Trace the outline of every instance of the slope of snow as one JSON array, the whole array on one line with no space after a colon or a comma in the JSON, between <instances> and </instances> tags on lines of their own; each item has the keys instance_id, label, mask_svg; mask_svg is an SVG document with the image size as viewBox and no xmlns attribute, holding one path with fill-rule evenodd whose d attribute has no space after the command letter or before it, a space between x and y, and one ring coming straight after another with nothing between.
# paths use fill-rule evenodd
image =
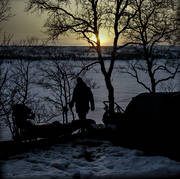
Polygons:
<instances>
[{"instance_id":1,"label":"slope of snow","mask_svg":"<svg viewBox=\"0 0 180 179\"><path fill-rule=\"evenodd\" d=\"M136 150L132 150L117 146L112 146L111 142L104 141L86 140L80 139L73 142L64 144L59 144L52 147L48 149L42 150L35 150L31 152L18 155L12 157L6 161L2 161L1 164L3 167L3 176L9 178L38 178L40 177L49 179L50 178L89 178L116 178L125 177L129 178L134 177L168 177L180 175L180 163L169 159L165 157L157 156L146 156L140 151Z\"/></svg>"}]
</instances>

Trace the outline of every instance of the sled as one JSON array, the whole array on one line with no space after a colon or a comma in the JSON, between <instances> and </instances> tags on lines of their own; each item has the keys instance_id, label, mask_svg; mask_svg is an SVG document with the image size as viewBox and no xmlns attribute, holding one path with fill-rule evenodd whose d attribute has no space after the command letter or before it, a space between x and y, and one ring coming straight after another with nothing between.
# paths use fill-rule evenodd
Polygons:
<instances>
[{"instance_id":1,"label":"sled","mask_svg":"<svg viewBox=\"0 0 180 179\"><path fill-rule=\"evenodd\" d=\"M93 128L93 124L95 124L95 121L91 119L81 120L75 120L70 123L64 124L63 124L58 121L57 121L50 123L41 123L35 124L31 122L35 117L35 115L30 108L29 108L23 104L17 104L13 106L13 114L12 114L14 130L15 132L14 136L14 140L24 141L29 140L36 140L39 138L55 138L63 136L70 135L74 132L81 129L87 130L91 130Z\"/></svg>"}]
</instances>

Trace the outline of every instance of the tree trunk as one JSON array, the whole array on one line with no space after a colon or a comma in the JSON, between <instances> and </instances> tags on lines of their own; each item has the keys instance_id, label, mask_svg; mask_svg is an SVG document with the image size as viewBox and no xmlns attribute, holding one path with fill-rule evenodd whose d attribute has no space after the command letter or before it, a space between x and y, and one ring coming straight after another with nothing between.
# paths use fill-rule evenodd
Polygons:
<instances>
[{"instance_id":1,"label":"tree trunk","mask_svg":"<svg viewBox=\"0 0 180 179\"><path fill-rule=\"evenodd\" d=\"M98 61L100 62L101 70L102 74L104 75L106 87L108 91L108 95L109 107L109 111L110 113L114 113L114 88L111 81L111 76L114 66L115 55L117 44L116 45L114 48L115 50L114 49L110 65L108 72L106 70L104 60L102 56L101 46L99 36L99 34L98 29L95 34L96 34L97 44L97 49L96 49L98 56Z\"/></svg>"},{"instance_id":2,"label":"tree trunk","mask_svg":"<svg viewBox=\"0 0 180 179\"><path fill-rule=\"evenodd\" d=\"M108 92L109 107L109 109L110 113L114 113L114 89L109 75L108 74L105 78L106 85Z\"/></svg>"},{"instance_id":3,"label":"tree trunk","mask_svg":"<svg viewBox=\"0 0 180 179\"><path fill-rule=\"evenodd\" d=\"M150 76L151 80L151 89L154 94L156 91L156 86L154 76Z\"/></svg>"},{"instance_id":4,"label":"tree trunk","mask_svg":"<svg viewBox=\"0 0 180 179\"><path fill-rule=\"evenodd\" d=\"M111 73L107 73L105 67L104 61L101 55L101 53L98 53L99 56L98 57L99 63L100 61L101 71L104 76L106 87L108 91L108 95L109 107L110 112L113 113L114 111L114 88L111 81Z\"/></svg>"},{"instance_id":5,"label":"tree trunk","mask_svg":"<svg viewBox=\"0 0 180 179\"><path fill-rule=\"evenodd\" d=\"M154 75L152 72L152 62L149 61L149 59L147 59L148 71L151 83L151 92L154 92L155 94L156 90L156 85Z\"/></svg>"}]
</instances>

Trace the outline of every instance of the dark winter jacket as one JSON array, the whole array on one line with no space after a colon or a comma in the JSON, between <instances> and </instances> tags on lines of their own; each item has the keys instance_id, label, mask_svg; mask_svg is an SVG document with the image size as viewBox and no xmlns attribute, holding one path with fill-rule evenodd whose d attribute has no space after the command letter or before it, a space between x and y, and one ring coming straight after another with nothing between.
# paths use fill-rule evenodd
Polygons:
<instances>
[{"instance_id":1,"label":"dark winter jacket","mask_svg":"<svg viewBox=\"0 0 180 179\"><path fill-rule=\"evenodd\" d=\"M89 110L89 102L91 105L91 109L94 110L94 100L92 92L90 88L86 86L86 85L83 81L79 83L78 83L74 89L73 94L72 100L70 104L71 109L72 108L75 102L76 110L77 113L83 112L86 112L86 114Z\"/></svg>"}]
</instances>

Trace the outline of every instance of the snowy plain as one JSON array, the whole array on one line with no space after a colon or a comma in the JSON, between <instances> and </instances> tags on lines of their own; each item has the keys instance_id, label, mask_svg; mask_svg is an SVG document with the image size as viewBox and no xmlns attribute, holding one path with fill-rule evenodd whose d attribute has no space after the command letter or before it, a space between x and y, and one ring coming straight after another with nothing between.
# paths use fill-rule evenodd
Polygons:
<instances>
[{"instance_id":1,"label":"snowy plain","mask_svg":"<svg viewBox=\"0 0 180 179\"><path fill-rule=\"evenodd\" d=\"M17 178L22 179L29 178L43 178L47 179L58 178L64 179L65 178L85 178L89 179L98 178L153 178L161 177L162 178L180 176L180 163L161 156L148 156L144 155L142 151L132 150L118 146L112 146L111 142L105 141L87 140L83 139L79 139L65 144L58 144L47 149L43 150L34 150L31 152L17 155L9 158L9 160L1 162L3 174L4 178ZM86 145L88 141L90 145Z\"/></svg>"},{"instance_id":2,"label":"snowy plain","mask_svg":"<svg viewBox=\"0 0 180 179\"><path fill-rule=\"evenodd\" d=\"M57 144L47 149L35 149L30 152L16 155L11 157L7 160L0 162L2 169L2 176L9 179L18 178L22 179L29 178L46 178L44 179L65 178L88 178L86 179L96 178L155 178L159 177L164 178L169 177L180 176L180 162L175 161L163 156L148 156L141 151L134 149L129 149L118 146L114 146L108 141L81 139L62 144ZM131 78L128 74L120 74L115 70L112 80L115 87L116 102L125 109L132 97L142 92L146 92L142 87L137 84L136 80ZM86 74L88 78L92 78L98 87L92 90L95 98L96 110L93 112L89 112L88 118L94 119L97 123L102 123L102 117L104 110L103 101L107 99L107 93L103 77L98 66L95 69L90 71ZM176 87L176 90L180 90L180 75L171 83ZM7 130L3 132L2 139L10 139L10 136ZM116 61L122 66L123 61ZM146 81L146 77L142 75L141 77Z\"/></svg>"}]
</instances>

